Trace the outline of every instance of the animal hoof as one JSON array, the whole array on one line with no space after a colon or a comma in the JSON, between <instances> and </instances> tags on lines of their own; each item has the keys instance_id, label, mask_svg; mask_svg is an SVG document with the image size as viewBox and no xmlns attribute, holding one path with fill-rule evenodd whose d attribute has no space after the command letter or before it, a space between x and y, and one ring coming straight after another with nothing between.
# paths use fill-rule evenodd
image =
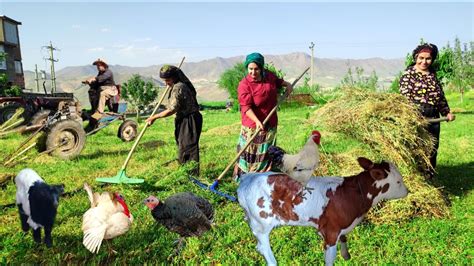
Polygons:
<instances>
[{"instance_id":1,"label":"animal hoof","mask_svg":"<svg viewBox=\"0 0 474 266\"><path fill-rule=\"evenodd\" d=\"M37 243L41 243L41 236L39 234L35 234L34 232L33 237L34 241Z\"/></svg>"},{"instance_id":2,"label":"animal hoof","mask_svg":"<svg viewBox=\"0 0 474 266\"><path fill-rule=\"evenodd\" d=\"M351 257L349 253L342 253L341 256L342 256L344 260L349 260Z\"/></svg>"}]
</instances>

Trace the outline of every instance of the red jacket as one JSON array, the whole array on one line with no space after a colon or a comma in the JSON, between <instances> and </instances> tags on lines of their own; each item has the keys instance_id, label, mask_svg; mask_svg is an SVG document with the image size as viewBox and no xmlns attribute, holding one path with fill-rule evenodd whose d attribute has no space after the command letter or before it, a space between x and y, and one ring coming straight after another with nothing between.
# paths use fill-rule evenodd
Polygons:
<instances>
[{"instance_id":1,"label":"red jacket","mask_svg":"<svg viewBox=\"0 0 474 266\"><path fill-rule=\"evenodd\" d=\"M257 117L262 123L270 112L276 106L278 98L278 89L282 86L283 80L279 78L274 74L266 70L264 79L259 82L254 80L248 75L241 80L238 87L238 98L241 111L242 125L247 127L254 128L256 127L255 123L245 114L249 109L252 109ZM278 122L276 111L267 123L266 125L270 127L276 127Z\"/></svg>"}]
</instances>

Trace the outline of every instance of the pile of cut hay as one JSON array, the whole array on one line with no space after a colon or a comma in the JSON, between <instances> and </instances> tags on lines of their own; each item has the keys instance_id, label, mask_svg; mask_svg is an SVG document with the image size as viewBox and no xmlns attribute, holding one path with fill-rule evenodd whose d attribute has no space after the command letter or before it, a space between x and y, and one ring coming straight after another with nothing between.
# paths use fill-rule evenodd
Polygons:
<instances>
[{"instance_id":1,"label":"pile of cut hay","mask_svg":"<svg viewBox=\"0 0 474 266\"><path fill-rule=\"evenodd\" d=\"M231 134L238 135L240 132L241 127L241 123L240 121L229 125L228 125L216 127L210 129L205 132L203 132L203 135L216 135L220 136L229 135L233 135Z\"/></svg>"},{"instance_id":2,"label":"pile of cut hay","mask_svg":"<svg viewBox=\"0 0 474 266\"><path fill-rule=\"evenodd\" d=\"M331 101L315 112L310 122L338 136L342 135L362 143L357 149L347 150L341 153L326 153L322 150L321 159L321 165L316 174L336 174L332 169L340 169L338 175L346 176L360 172L361 168L357 165L356 158L360 156L365 156L375 161L385 160L393 162L399 167L410 193L405 199L387 202L372 210L368 216L370 221L376 223L405 220L416 216L431 217L441 217L448 214L447 204L440 190L427 183L424 178L419 172L420 168L425 169L430 166L429 155L433 148L433 140L425 128L427 121L420 116L418 111L401 95L389 93L380 93L352 88L346 88L340 97ZM331 146L331 138L325 138L325 143ZM332 138L333 143L337 143L337 138Z\"/></svg>"}]
</instances>

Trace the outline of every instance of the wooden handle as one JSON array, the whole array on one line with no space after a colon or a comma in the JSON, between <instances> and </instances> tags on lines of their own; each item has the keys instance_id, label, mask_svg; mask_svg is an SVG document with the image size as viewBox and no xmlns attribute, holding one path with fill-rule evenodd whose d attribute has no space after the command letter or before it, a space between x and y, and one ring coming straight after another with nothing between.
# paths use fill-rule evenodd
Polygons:
<instances>
[{"instance_id":1,"label":"wooden handle","mask_svg":"<svg viewBox=\"0 0 474 266\"><path fill-rule=\"evenodd\" d=\"M146 122L143 128L137 138L124 163L121 170L125 170L131 158L131 156L136 148L140 140L149 126ZM159 108L166 95L167 95L171 88L170 86L167 86L165 91L160 99L158 103L155 107L149 118L153 116ZM185 59L185 57L183 57L178 67L180 69Z\"/></svg>"},{"instance_id":2,"label":"wooden handle","mask_svg":"<svg viewBox=\"0 0 474 266\"><path fill-rule=\"evenodd\" d=\"M224 170L218 177L216 180L219 181L229 170L232 166L238 159L245 150L246 150L262 129L258 129L251 137L252 138L248 139L246 144L233 159L227 166ZM263 122L262 123L264 127L265 125L271 117L276 111L281 101L277 103L277 104L271 111L267 116ZM298 78L293 81L292 86L296 85L296 84L303 76L309 69L309 67L308 66ZM285 98L281 99L284 100L284 99Z\"/></svg>"},{"instance_id":3,"label":"wooden handle","mask_svg":"<svg viewBox=\"0 0 474 266\"><path fill-rule=\"evenodd\" d=\"M447 117L442 117L438 118L433 118L427 119L428 123L436 123L440 122L449 121Z\"/></svg>"}]
</instances>

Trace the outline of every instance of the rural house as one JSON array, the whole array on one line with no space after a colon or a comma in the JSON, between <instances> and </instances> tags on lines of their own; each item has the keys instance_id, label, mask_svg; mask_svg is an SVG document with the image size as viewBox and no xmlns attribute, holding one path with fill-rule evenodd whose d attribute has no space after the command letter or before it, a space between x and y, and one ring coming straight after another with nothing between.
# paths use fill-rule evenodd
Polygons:
<instances>
[{"instance_id":1,"label":"rural house","mask_svg":"<svg viewBox=\"0 0 474 266\"><path fill-rule=\"evenodd\" d=\"M9 82L12 82L13 85L17 85L23 88L25 85L21 54L19 36L18 29L18 25L21 25L21 22L16 21L6 16L0 16L0 53L7 53L4 61L0 61L0 73L6 73Z\"/></svg>"}]
</instances>

